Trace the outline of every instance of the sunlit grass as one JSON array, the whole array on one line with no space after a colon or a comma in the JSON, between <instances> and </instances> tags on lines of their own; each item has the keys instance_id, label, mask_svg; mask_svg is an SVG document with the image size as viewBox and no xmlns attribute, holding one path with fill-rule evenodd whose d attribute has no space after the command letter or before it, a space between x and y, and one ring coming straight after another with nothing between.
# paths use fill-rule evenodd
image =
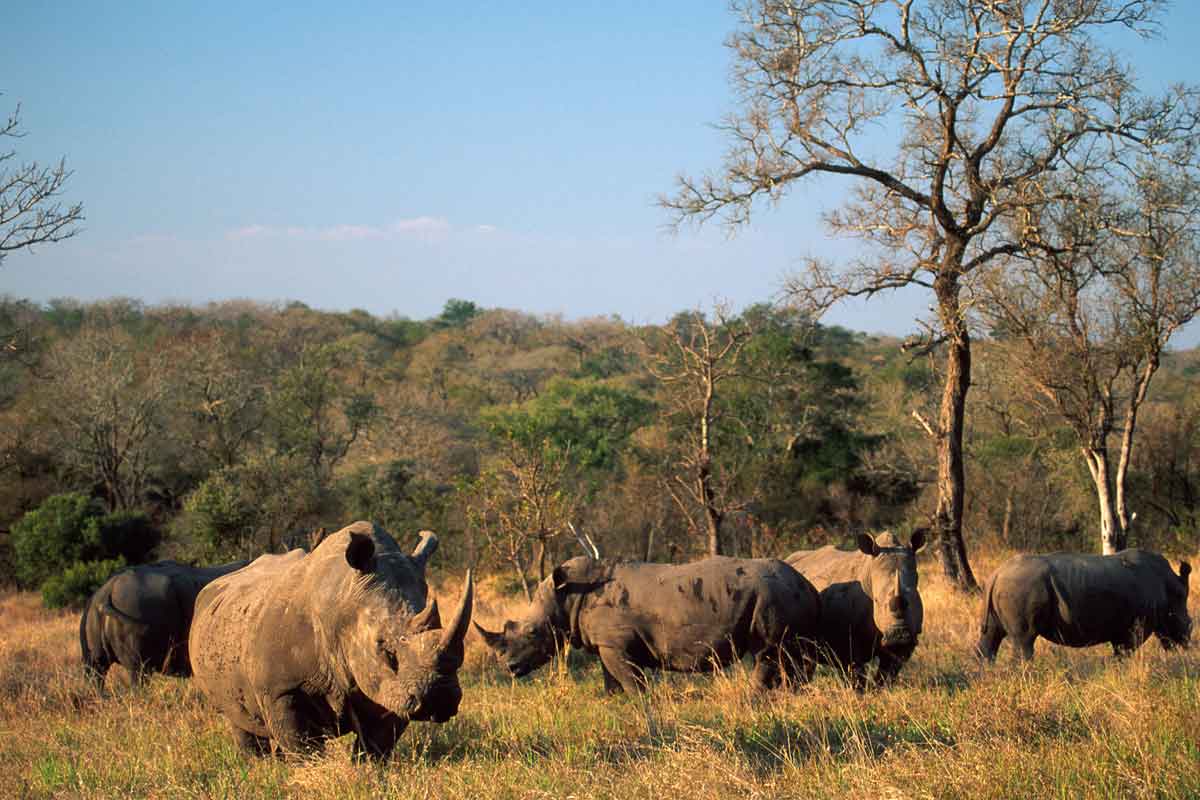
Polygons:
<instances>
[{"instance_id":1,"label":"sunlit grass","mask_svg":"<svg viewBox=\"0 0 1200 800\"><path fill-rule=\"evenodd\" d=\"M102 697L85 683L78 662L77 616L43 611L34 595L0 595L0 797L286 797L413 798L646 797L661 800L744 797L1200 797L1200 653L1165 653L1153 640L1126 661L1115 661L1106 646L1077 652L1041 643L1030 666L1016 665L1006 644L995 667L982 667L969 655L977 635L978 599L956 595L926 567L923 580L927 628L920 647L894 690L859 696L826 669L800 691L753 692L744 667L713 676L666 676L644 697L606 697L597 664L575 652L525 681L513 681L472 634L463 671L464 699L459 715L445 725L413 723L389 763L354 762L347 739L334 740L320 756L286 759L248 758L236 750L222 720L186 681L156 676L141 690L132 690L116 668ZM478 619L494 625L521 605L498 597L482 587ZM455 597L457 585L440 586L438 596Z\"/></svg>"}]
</instances>

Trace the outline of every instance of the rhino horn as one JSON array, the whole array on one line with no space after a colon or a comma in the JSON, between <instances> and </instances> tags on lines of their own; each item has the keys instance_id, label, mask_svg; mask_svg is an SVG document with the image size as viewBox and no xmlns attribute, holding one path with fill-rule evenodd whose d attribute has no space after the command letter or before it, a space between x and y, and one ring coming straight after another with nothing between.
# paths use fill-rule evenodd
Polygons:
<instances>
[{"instance_id":1,"label":"rhino horn","mask_svg":"<svg viewBox=\"0 0 1200 800\"><path fill-rule=\"evenodd\" d=\"M420 612L411 619L409 623L409 632L413 634L417 634L441 628L441 620L436 598L431 598L425 609Z\"/></svg>"},{"instance_id":2,"label":"rhino horn","mask_svg":"<svg viewBox=\"0 0 1200 800\"><path fill-rule=\"evenodd\" d=\"M427 561L438 548L438 537L431 531L427 530L423 530L419 533L420 539L418 544L411 554L411 558L423 570Z\"/></svg>"},{"instance_id":3,"label":"rhino horn","mask_svg":"<svg viewBox=\"0 0 1200 800\"><path fill-rule=\"evenodd\" d=\"M458 609L454 616L450 625L444 632L438 647L439 657L453 663L455 669L461 664L464 653L464 639L470 622L473 600L473 579L471 570L468 570L466 577L462 598Z\"/></svg>"}]
</instances>

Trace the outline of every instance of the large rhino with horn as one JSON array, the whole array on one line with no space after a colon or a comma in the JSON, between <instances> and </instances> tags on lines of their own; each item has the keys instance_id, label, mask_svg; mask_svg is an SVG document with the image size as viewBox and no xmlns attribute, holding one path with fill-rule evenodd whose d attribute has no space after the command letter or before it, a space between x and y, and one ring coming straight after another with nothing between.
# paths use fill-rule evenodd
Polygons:
<instances>
[{"instance_id":1,"label":"large rhino with horn","mask_svg":"<svg viewBox=\"0 0 1200 800\"><path fill-rule=\"evenodd\" d=\"M1122 655L1136 649L1151 635L1156 635L1165 649L1189 644L1192 623L1187 610L1189 563L1182 561L1177 575L1162 555L1138 549L1129 549L1110 555L1060 553L1045 555L1017 555L1004 562L987 582L976 653L992 662L1003 640L1011 635L1019 657L1027 661L1033 656L1035 639L1039 636L1057 644L1080 648L1110 642L1115 654Z\"/></svg>"},{"instance_id":2,"label":"large rhino with horn","mask_svg":"<svg viewBox=\"0 0 1200 800\"><path fill-rule=\"evenodd\" d=\"M196 597L209 582L243 567L250 562L244 560L210 567L194 567L169 560L127 568L110 577L89 599L80 620L80 645L85 672L98 688L102 686L110 665L119 664L127 669L134 684L138 684L146 673L155 671L183 678L192 674L187 645Z\"/></svg>"},{"instance_id":3,"label":"large rhino with horn","mask_svg":"<svg viewBox=\"0 0 1200 800\"><path fill-rule=\"evenodd\" d=\"M918 588L916 554L925 546L926 530L917 529L908 544L903 544L889 531L874 537L864 534L857 536L857 551L841 551L831 545L810 551L796 551L785 560L808 579L820 592L822 611L820 655L823 660L845 671L854 687L860 691L866 687L868 670L873 661L877 661L877 681L883 684L892 682L914 651L923 628L923 607Z\"/></svg>"},{"instance_id":4,"label":"large rhino with horn","mask_svg":"<svg viewBox=\"0 0 1200 800\"><path fill-rule=\"evenodd\" d=\"M820 608L817 592L801 575L780 560L716 557L681 565L611 561L584 556L567 560L538 585L532 602L522 619L506 621L501 632L491 632L475 624L487 644L504 658L510 671L518 678L546 664L565 643L599 656L607 692L635 692L645 688L645 670L705 671L731 663L748 653L755 657L754 682L762 688L779 685L784 674L804 683L811 675Z\"/></svg>"},{"instance_id":5,"label":"large rhino with horn","mask_svg":"<svg viewBox=\"0 0 1200 800\"><path fill-rule=\"evenodd\" d=\"M425 561L436 546L436 537L426 531L414 554L406 555L387 532L369 522L357 522L325 538L310 554L298 549L287 554L262 556L244 569L209 583L197 600L190 641L195 681L209 702L225 715L240 746L253 752L309 750L326 738L354 731L356 751L386 758L411 720L445 721L456 714L462 695L457 676L472 608L473 582L468 571L460 603L448 627L442 629L436 599L426 603Z\"/></svg>"}]
</instances>

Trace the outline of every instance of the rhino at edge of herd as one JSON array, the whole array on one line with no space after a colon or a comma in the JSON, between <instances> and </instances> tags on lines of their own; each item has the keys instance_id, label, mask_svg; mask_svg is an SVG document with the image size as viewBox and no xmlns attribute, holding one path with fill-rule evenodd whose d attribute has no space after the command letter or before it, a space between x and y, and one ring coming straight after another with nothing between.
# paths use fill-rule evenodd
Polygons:
<instances>
[{"instance_id":1,"label":"rhino at edge of herd","mask_svg":"<svg viewBox=\"0 0 1200 800\"><path fill-rule=\"evenodd\" d=\"M243 569L211 582L199 595L189 641L195 681L209 703L226 717L239 745L254 752L309 750L326 738L354 731L356 751L386 758L411 720L445 721L456 714L462 694L457 675L472 608L473 582L468 571L460 603L449 626L442 630L436 600L426 603L425 561L437 541L428 533L414 556L405 555L386 531L368 522L357 522L325 538L314 551L262 556Z\"/></svg>"},{"instance_id":2,"label":"rhino at edge of herd","mask_svg":"<svg viewBox=\"0 0 1200 800\"><path fill-rule=\"evenodd\" d=\"M1192 626L1187 610L1189 563L1182 561L1177 575L1162 555L1134 548L1110 555L1058 553L1045 555L1017 555L1004 562L987 582L980 623L981 636L976 649L979 656L992 662L1004 638L1012 637L1019 658L1027 660L1033 657L1034 643L1039 636L1057 644L1080 648L1108 642L1118 656L1134 651L1151 635L1157 636L1165 649L1188 645Z\"/></svg>"},{"instance_id":3,"label":"rhino at edge of herd","mask_svg":"<svg viewBox=\"0 0 1200 800\"><path fill-rule=\"evenodd\" d=\"M191 675L188 647L188 636L198 594L211 581L245 566L249 562L244 560L211 567L193 567L168 560L127 568L110 577L88 600L80 619L80 644L85 673L97 688L102 688L110 665L119 664L128 670L134 684L139 684L146 673L157 671L172 676L186 677Z\"/></svg>"}]
</instances>

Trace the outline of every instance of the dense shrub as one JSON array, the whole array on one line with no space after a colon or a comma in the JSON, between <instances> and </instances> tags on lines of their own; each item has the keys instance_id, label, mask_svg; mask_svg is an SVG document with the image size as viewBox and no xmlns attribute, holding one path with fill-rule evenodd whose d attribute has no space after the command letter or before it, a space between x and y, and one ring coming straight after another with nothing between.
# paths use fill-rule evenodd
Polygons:
<instances>
[{"instance_id":1,"label":"dense shrub","mask_svg":"<svg viewBox=\"0 0 1200 800\"><path fill-rule=\"evenodd\" d=\"M12 541L16 575L20 584L28 588L41 588L46 605L53 607L78 604L81 592L85 600L112 571L125 565L147 561L162 535L141 512L105 513L100 501L80 493L66 493L52 496L12 526Z\"/></svg>"},{"instance_id":2,"label":"dense shrub","mask_svg":"<svg viewBox=\"0 0 1200 800\"><path fill-rule=\"evenodd\" d=\"M13 526L11 535L18 581L27 588L37 588L46 580L74 563L98 557L99 532L97 522L105 513L99 501L80 493L65 493L51 496L35 509L27 513Z\"/></svg>"},{"instance_id":3,"label":"dense shrub","mask_svg":"<svg viewBox=\"0 0 1200 800\"><path fill-rule=\"evenodd\" d=\"M82 607L96 590L112 575L127 566L124 558L119 558L75 563L59 574L51 577L42 583L41 590L44 605L49 608Z\"/></svg>"}]
</instances>

